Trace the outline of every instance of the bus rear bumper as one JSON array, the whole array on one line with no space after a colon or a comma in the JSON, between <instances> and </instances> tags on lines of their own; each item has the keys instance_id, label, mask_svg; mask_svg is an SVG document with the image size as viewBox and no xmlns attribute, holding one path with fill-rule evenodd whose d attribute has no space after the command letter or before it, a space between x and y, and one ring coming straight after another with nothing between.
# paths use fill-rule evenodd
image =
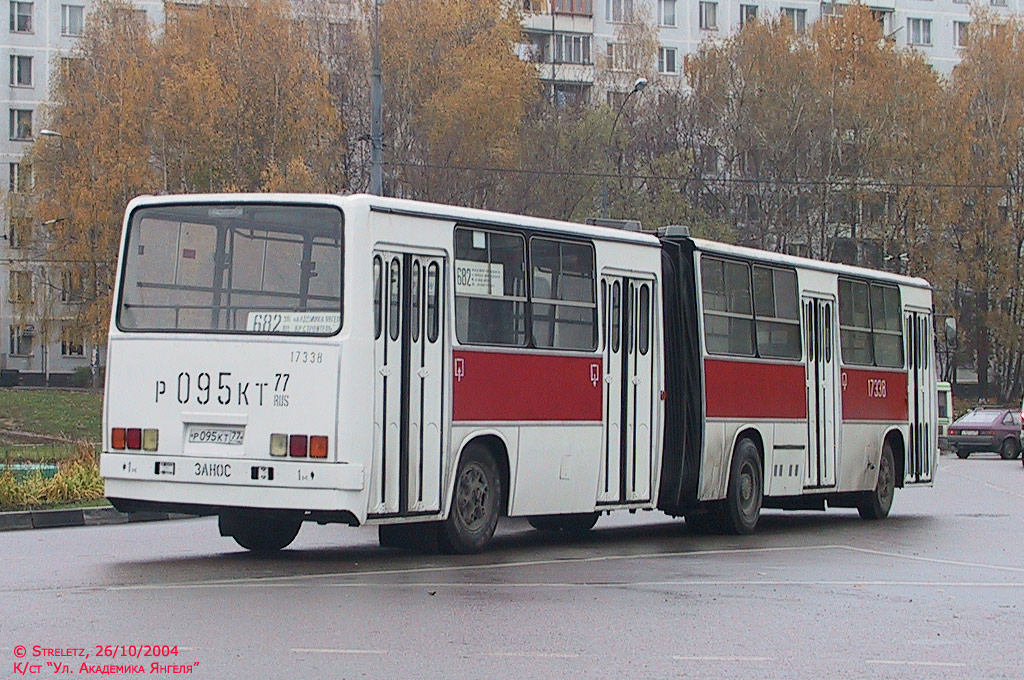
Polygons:
<instances>
[{"instance_id":1,"label":"bus rear bumper","mask_svg":"<svg viewBox=\"0 0 1024 680\"><path fill-rule=\"evenodd\" d=\"M105 495L127 511L177 508L177 512L191 512L184 507L193 507L192 514L214 514L221 508L251 508L316 512L342 512L354 516L360 523L365 520L364 473L362 465L341 463L316 463L267 460L220 459L142 454L102 453L100 470L105 482Z\"/></svg>"}]
</instances>

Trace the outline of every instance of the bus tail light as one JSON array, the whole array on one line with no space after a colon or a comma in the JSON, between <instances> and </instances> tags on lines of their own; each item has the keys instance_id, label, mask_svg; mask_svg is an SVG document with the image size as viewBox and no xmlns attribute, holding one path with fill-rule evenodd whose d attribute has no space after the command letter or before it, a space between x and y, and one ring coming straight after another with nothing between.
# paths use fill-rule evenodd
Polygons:
<instances>
[{"instance_id":1,"label":"bus tail light","mask_svg":"<svg viewBox=\"0 0 1024 680\"><path fill-rule=\"evenodd\" d=\"M306 457L308 452L308 437L305 435L291 435L289 438L289 455L292 457Z\"/></svg>"},{"instance_id":2,"label":"bus tail light","mask_svg":"<svg viewBox=\"0 0 1024 680\"><path fill-rule=\"evenodd\" d=\"M309 454L311 458L326 458L328 449L328 438L325 436L310 436Z\"/></svg>"},{"instance_id":3,"label":"bus tail light","mask_svg":"<svg viewBox=\"0 0 1024 680\"><path fill-rule=\"evenodd\" d=\"M111 428L111 447L116 450L122 450L126 448L126 432L125 428Z\"/></svg>"},{"instance_id":4,"label":"bus tail light","mask_svg":"<svg viewBox=\"0 0 1024 680\"><path fill-rule=\"evenodd\" d=\"M288 435L276 433L271 435L270 442L270 456L283 457L287 455L288 451Z\"/></svg>"},{"instance_id":5,"label":"bus tail light","mask_svg":"<svg viewBox=\"0 0 1024 680\"><path fill-rule=\"evenodd\" d=\"M126 444L128 449L135 450L142 450L142 430L139 428L127 428L126 433Z\"/></svg>"},{"instance_id":6,"label":"bus tail light","mask_svg":"<svg viewBox=\"0 0 1024 680\"><path fill-rule=\"evenodd\" d=\"M142 446L143 450L153 452L157 451L158 448L159 434L157 429L142 429Z\"/></svg>"},{"instance_id":7,"label":"bus tail light","mask_svg":"<svg viewBox=\"0 0 1024 680\"><path fill-rule=\"evenodd\" d=\"M154 452L158 450L159 440L159 430L154 428L128 428L116 427L111 429L110 445L113 450L128 450Z\"/></svg>"}]
</instances>

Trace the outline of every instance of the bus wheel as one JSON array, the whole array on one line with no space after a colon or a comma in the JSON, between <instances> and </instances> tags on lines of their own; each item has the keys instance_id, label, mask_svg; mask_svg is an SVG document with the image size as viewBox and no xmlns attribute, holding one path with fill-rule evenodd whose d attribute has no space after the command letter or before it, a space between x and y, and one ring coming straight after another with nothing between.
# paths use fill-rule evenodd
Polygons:
<instances>
[{"instance_id":1,"label":"bus wheel","mask_svg":"<svg viewBox=\"0 0 1024 680\"><path fill-rule=\"evenodd\" d=\"M1018 454L1018 448L1015 441L1011 438L1004 440L1000 448L999 453L1002 459L1007 460L1013 460Z\"/></svg>"},{"instance_id":2,"label":"bus wheel","mask_svg":"<svg viewBox=\"0 0 1024 680\"><path fill-rule=\"evenodd\" d=\"M528 518L529 525L538 530L548 532L561 532L573 535L582 535L589 531L597 523L600 513L589 513L538 516Z\"/></svg>"},{"instance_id":3,"label":"bus wheel","mask_svg":"<svg viewBox=\"0 0 1024 680\"><path fill-rule=\"evenodd\" d=\"M241 512L226 512L219 515L219 528L221 536L230 536L242 547L255 553L266 554L276 552L288 546L297 535L301 527L301 517L279 513Z\"/></svg>"},{"instance_id":4,"label":"bus wheel","mask_svg":"<svg viewBox=\"0 0 1024 680\"><path fill-rule=\"evenodd\" d=\"M459 465L452 502L448 518L441 525L438 537L439 546L442 552L460 554L479 552L487 545L494 533L501 510L503 494L501 478L498 468L491 454L482 446L472 445L464 452Z\"/></svg>"},{"instance_id":5,"label":"bus wheel","mask_svg":"<svg viewBox=\"0 0 1024 680\"><path fill-rule=\"evenodd\" d=\"M753 533L758 522L763 500L763 478L757 445L749 439L743 438L737 445L732 461L725 505L719 517L723 530L727 533L743 535Z\"/></svg>"},{"instance_id":6,"label":"bus wheel","mask_svg":"<svg viewBox=\"0 0 1024 680\"><path fill-rule=\"evenodd\" d=\"M895 467L893 453L890 445L887 440L883 445L881 458L879 462L878 477L875 489L865 494L862 500L858 505L858 511L861 518L872 520L884 519L889 513L895 493Z\"/></svg>"}]
</instances>

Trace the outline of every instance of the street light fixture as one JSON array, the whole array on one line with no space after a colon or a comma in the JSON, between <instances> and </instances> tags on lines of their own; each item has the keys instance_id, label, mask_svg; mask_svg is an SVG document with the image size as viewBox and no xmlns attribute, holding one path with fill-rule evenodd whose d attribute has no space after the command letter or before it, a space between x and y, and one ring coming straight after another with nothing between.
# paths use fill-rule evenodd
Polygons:
<instances>
[{"instance_id":1,"label":"street light fixture","mask_svg":"<svg viewBox=\"0 0 1024 680\"><path fill-rule=\"evenodd\" d=\"M43 129L38 133L42 136L49 136L54 137L63 138L64 135L60 132L55 130L49 129Z\"/></svg>"},{"instance_id":2,"label":"street light fixture","mask_svg":"<svg viewBox=\"0 0 1024 680\"><path fill-rule=\"evenodd\" d=\"M639 93L647 86L649 81L643 77L638 77L635 82L632 89L623 99L619 106L610 131L607 145L610 151L617 125L626 104L633 95ZM605 175L602 190L602 209L601 214L602 218L608 218L608 177ZM616 145L616 174L618 178L621 173L621 158Z\"/></svg>"}]
</instances>

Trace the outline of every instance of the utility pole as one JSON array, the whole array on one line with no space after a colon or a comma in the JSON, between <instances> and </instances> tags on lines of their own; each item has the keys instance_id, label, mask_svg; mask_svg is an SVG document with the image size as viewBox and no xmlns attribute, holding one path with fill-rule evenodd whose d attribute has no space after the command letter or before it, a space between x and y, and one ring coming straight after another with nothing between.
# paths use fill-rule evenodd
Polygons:
<instances>
[{"instance_id":1,"label":"utility pole","mask_svg":"<svg viewBox=\"0 0 1024 680\"><path fill-rule=\"evenodd\" d=\"M371 130L370 134L371 148L370 164L371 178L370 193L383 196L382 165L382 74L380 52L380 31L379 8L380 0L374 0L372 55L371 88L370 98L371 106Z\"/></svg>"}]
</instances>

